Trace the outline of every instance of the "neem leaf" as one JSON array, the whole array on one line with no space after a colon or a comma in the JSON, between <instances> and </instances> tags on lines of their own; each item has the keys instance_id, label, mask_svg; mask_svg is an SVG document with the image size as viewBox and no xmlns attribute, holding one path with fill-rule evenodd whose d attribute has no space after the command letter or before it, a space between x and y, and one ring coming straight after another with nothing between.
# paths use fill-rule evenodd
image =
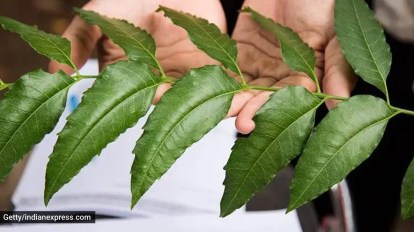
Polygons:
<instances>
[{"instance_id":1,"label":"neem leaf","mask_svg":"<svg viewBox=\"0 0 414 232\"><path fill-rule=\"evenodd\" d=\"M308 92L304 87L291 87L287 87L273 94L267 102L256 115L254 119L256 124L256 128L248 138L239 138L232 149L232 153L228 162L225 167L226 173L226 178L224 182L225 188L224 194L221 203L221 216L225 216L230 214L235 210L245 204L255 193L259 191L268 183L269 183L278 172L288 165L291 160L300 154L306 143L313 128L316 109L325 101Z\"/></svg>"},{"instance_id":2,"label":"neem leaf","mask_svg":"<svg viewBox=\"0 0 414 232\"><path fill-rule=\"evenodd\" d=\"M315 131L311 136L295 169L295 173L291 186L291 198L288 212L312 200L346 177L346 175L366 159L367 159L380 142L389 119L398 113L389 108L386 102L381 99L371 96L366 96L362 95L353 97L342 103L327 115L315 129Z\"/></svg>"},{"instance_id":3,"label":"neem leaf","mask_svg":"<svg viewBox=\"0 0 414 232\"><path fill-rule=\"evenodd\" d=\"M86 92L81 102L76 111L69 116L67 123L60 134L47 166L45 192L45 203L46 205L54 194L67 183L105 147L127 129L133 126L147 111L152 102L157 87L161 81L151 70L150 66L131 61L121 62L108 66L102 74L102 78L98 78L93 87Z\"/></svg>"},{"instance_id":4,"label":"neem leaf","mask_svg":"<svg viewBox=\"0 0 414 232\"><path fill-rule=\"evenodd\" d=\"M5 89L9 87L9 84L4 83L0 78L0 91Z\"/></svg>"},{"instance_id":5,"label":"neem leaf","mask_svg":"<svg viewBox=\"0 0 414 232\"><path fill-rule=\"evenodd\" d=\"M40 54L64 64L66 64L75 70L76 70L76 66L73 63L70 57L71 53L71 46L70 42L66 39L55 35L46 33L40 30L35 27L26 25L15 20L5 17L0 16L0 23L4 29L14 32L18 34L35 50Z\"/></svg>"},{"instance_id":6,"label":"neem leaf","mask_svg":"<svg viewBox=\"0 0 414 232\"><path fill-rule=\"evenodd\" d=\"M274 34L279 41L282 55L283 59L288 66L292 69L296 71L306 73L315 83L319 83L318 82L315 72L315 68L316 60L314 50L300 38L298 34L291 29L273 21L273 20L264 16L250 8L247 7L243 9L243 12L251 13L252 18L258 23L266 30Z\"/></svg>"},{"instance_id":7,"label":"neem leaf","mask_svg":"<svg viewBox=\"0 0 414 232\"><path fill-rule=\"evenodd\" d=\"M369 8L367 4L364 0L336 0L335 5L335 27L336 33L344 54L356 73L365 81L375 86L388 96L388 92L386 84L386 79L391 67L391 54L389 46L386 42L383 30L380 24L376 19L373 12Z\"/></svg>"},{"instance_id":8,"label":"neem leaf","mask_svg":"<svg viewBox=\"0 0 414 232\"><path fill-rule=\"evenodd\" d=\"M401 213L403 218L406 219L414 215L414 161L412 161L406 172L405 176L403 180L401 194Z\"/></svg>"},{"instance_id":9,"label":"neem leaf","mask_svg":"<svg viewBox=\"0 0 414 232\"><path fill-rule=\"evenodd\" d=\"M228 69L242 76L242 74L237 64L237 51L236 42L229 37L226 33L222 33L216 25L210 23L206 20L186 13L177 11L166 7L160 6L159 11L163 11L166 17L170 18L174 24L181 27L187 31L190 39L199 49L203 51L211 57L219 61Z\"/></svg>"},{"instance_id":10,"label":"neem leaf","mask_svg":"<svg viewBox=\"0 0 414 232\"><path fill-rule=\"evenodd\" d=\"M54 74L50 74L41 70L37 70L26 74L12 86L0 103L0 123L1 127L0 134L0 180L4 179L12 169L13 165L19 161L25 154L29 152L32 146L40 142L46 134L52 131L58 121L60 116L65 108L67 92L70 86L74 85L74 80L62 72L58 72Z\"/></svg>"},{"instance_id":11,"label":"neem leaf","mask_svg":"<svg viewBox=\"0 0 414 232\"><path fill-rule=\"evenodd\" d=\"M117 44L123 49L127 56L131 60L135 60L153 66L161 71L162 69L155 56L156 46L154 40L150 34L144 30L139 28L128 22L124 20L116 19L107 17L99 14L92 11L88 11L80 9L75 9L76 12L86 21L91 24L94 24L100 27L104 34L110 38L113 42Z\"/></svg>"},{"instance_id":12,"label":"neem leaf","mask_svg":"<svg viewBox=\"0 0 414 232\"><path fill-rule=\"evenodd\" d=\"M144 133L138 141L134 151L136 155L131 172L131 176L132 206L134 206L143 194L149 189L152 184L166 172L169 168L183 153L187 148L200 139L209 131L219 123L226 115L230 107L234 94L242 88L218 66L206 66L204 67L192 70L181 79L175 83L171 89L165 93L163 97L150 116L144 128Z\"/></svg>"}]
</instances>

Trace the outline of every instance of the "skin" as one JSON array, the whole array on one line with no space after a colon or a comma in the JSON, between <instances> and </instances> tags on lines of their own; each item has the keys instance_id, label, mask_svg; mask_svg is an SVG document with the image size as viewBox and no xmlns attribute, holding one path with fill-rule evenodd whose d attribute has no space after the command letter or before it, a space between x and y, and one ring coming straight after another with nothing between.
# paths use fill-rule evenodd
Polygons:
<instances>
[{"instance_id":1,"label":"skin","mask_svg":"<svg viewBox=\"0 0 414 232\"><path fill-rule=\"evenodd\" d=\"M316 60L316 72L323 92L333 95L348 97L356 82L356 78L341 52L340 46L335 35L333 25L333 16L334 0L258 0L246 0L243 6L248 6L264 15L285 26L289 27L299 34L302 39L315 50ZM316 91L316 86L310 78L300 73L291 71L282 60L279 44L272 34L263 30L252 20L248 14L240 14L233 35L238 44L240 65L250 84L265 86L301 85L312 91ZM254 91L239 94L230 114L237 117L236 126L240 133L250 133L254 128L254 123L252 119L257 111L267 100L272 92ZM329 109L333 108L338 102L330 100L326 102Z\"/></svg>"},{"instance_id":2,"label":"skin","mask_svg":"<svg viewBox=\"0 0 414 232\"><path fill-rule=\"evenodd\" d=\"M170 20L155 12L159 4L193 14L206 19L215 24L224 32L226 23L223 10L218 0L201 1L187 0L144 0L140 1L132 0L92 0L84 6L84 9L95 11L110 17L126 19L137 26L145 29L153 36L157 46L157 57L168 76L180 77L190 69L208 64L218 64L195 47L188 38L184 30L172 24ZM328 94L348 97L355 84L356 79L350 67L343 56L333 28L333 14L334 0L246 0L243 6L248 6L280 23L293 29L316 51L317 65L316 72L324 92ZM238 57L239 65L248 83L253 85L268 86L302 85L311 91L315 91L316 87L311 79L300 73L291 71L284 63L281 57L279 45L273 35L261 29L259 25L253 22L248 14L242 13L239 17L232 38L237 41L239 52ZM80 67L86 62L95 47L97 47L100 68L125 57L121 49L112 43L108 38L104 37L96 26L90 26L77 16L63 35L72 42L72 57L76 65ZM237 94L233 100L228 116L236 118L236 127L240 133L246 134L251 132L255 126L252 119L259 108L266 102L271 92L250 90ZM61 69L69 73L73 71L67 67L51 61L50 68L51 73ZM159 86L154 102L155 104L170 85ZM333 108L338 103L331 100L326 102L329 109Z\"/></svg>"}]
</instances>

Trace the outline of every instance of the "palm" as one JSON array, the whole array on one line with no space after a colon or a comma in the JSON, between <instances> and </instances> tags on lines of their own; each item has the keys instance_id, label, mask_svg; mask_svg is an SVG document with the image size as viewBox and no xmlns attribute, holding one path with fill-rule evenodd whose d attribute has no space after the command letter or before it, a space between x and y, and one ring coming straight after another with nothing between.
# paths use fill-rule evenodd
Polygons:
<instances>
[{"instance_id":1,"label":"palm","mask_svg":"<svg viewBox=\"0 0 414 232\"><path fill-rule=\"evenodd\" d=\"M213 62L210 58L197 49L190 41L184 30L172 24L170 20L155 12L159 5L162 5L194 14L208 19L225 31L225 18L219 1L208 1L202 4L197 4L197 1L185 0L155 0L145 0L141 1L131 0L108 0L104 1L91 1L85 5L84 9L91 10L110 17L124 19L146 30L153 36L157 46L157 56L167 75L176 76L180 76L191 68L198 67ZM125 58L124 52L106 37L95 27L88 25L77 17L63 35L72 41L73 51L72 56L77 66L82 66L89 57L96 44L97 46L99 63L101 68L120 59ZM54 63L51 68L53 72L56 68L63 68Z\"/></svg>"},{"instance_id":2,"label":"palm","mask_svg":"<svg viewBox=\"0 0 414 232\"><path fill-rule=\"evenodd\" d=\"M337 41L334 35L333 22L333 13L334 1L286 0L266 0L262 1L246 0L245 5L250 7L281 24L291 28L299 34L301 38L314 49L317 61L315 71L322 85L324 92L340 95L347 95L355 82L349 79L352 78L352 72L343 57ZM301 85L312 91L316 91L316 87L310 78L301 73L295 72L289 69L282 59L279 44L272 34L260 28L251 18L248 14L240 14L233 36L237 42L239 51L239 64L249 84L269 86ZM245 93L234 105L232 114L237 114L237 110L245 104L244 108L240 109L237 126L242 133L248 133L255 127L251 119L255 113L268 98L269 92L256 92Z\"/></svg>"}]
</instances>

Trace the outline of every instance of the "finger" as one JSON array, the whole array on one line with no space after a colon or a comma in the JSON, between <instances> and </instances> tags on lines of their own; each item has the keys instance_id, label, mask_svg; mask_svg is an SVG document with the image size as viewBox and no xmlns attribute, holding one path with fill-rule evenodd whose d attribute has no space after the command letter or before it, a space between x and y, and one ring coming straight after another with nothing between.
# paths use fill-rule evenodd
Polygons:
<instances>
[{"instance_id":1,"label":"finger","mask_svg":"<svg viewBox=\"0 0 414 232\"><path fill-rule=\"evenodd\" d=\"M245 104L245 105L241 110L236 119L236 127L239 132L243 134L249 134L255 128L255 124L253 120L253 116L254 117L256 113L261 107L269 98L269 97L272 93L273 92L265 91L267 92L262 92L258 94Z\"/></svg>"},{"instance_id":2,"label":"finger","mask_svg":"<svg viewBox=\"0 0 414 232\"><path fill-rule=\"evenodd\" d=\"M167 83L165 84L163 84L158 87L153 101L153 104L157 104L166 91L167 91L171 88L171 84Z\"/></svg>"},{"instance_id":3,"label":"finger","mask_svg":"<svg viewBox=\"0 0 414 232\"><path fill-rule=\"evenodd\" d=\"M255 124L253 119L257 111L265 104L272 92L266 91L268 92L261 92L255 95L252 99L248 101L240 111L237 117L236 122L236 127L239 132L243 134L247 134L251 132L255 128ZM309 77L301 75L293 75L295 76L290 76L283 79L276 84L276 86L281 87L289 85L298 85L303 86L313 93L317 89L314 83Z\"/></svg>"},{"instance_id":4,"label":"finger","mask_svg":"<svg viewBox=\"0 0 414 232\"><path fill-rule=\"evenodd\" d=\"M357 79L351 67L346 60L342 53L340 45L337 39L333 38L329 43L326 49L325 56L325 75L323 79L323 90L326 94L344 97L349 97L352 91L355 86ZM335 100L329 100L325 102L329 110L333 108L340 102Z\"/></svg>"},{"instance_id":5,"label":"finger","mask_svg":"<svg viewBox=\"0 0 414 232\"><path fill-rule=\"evenodd\" d=\"M227 117L233 117L237 115L248 101L258 94L262 92L263 91L253 90L247 90L249 91L244 91L235 95L233 99L231 107L228 113ZM276 79L272 77L263 77L254 80L249 83L249 85L256 86L272 86L277 83L277 79ZM245 73L244 75L246 79L254 79L249 74Z\"/></svg>"},{"instance_id":6,"label":"finger","mask_svg":"<svg viewBox=\"0 0 414 232\"><path fill-rule=\"evenodd\" d=\"M62 36L68 39L71 43L71 58L74 63L76 67L80 67L86 62L93 50L97 41L101 37L101 33L97 27L89 25L78 16L76 16L71 23ZM55 72L60 69L67 73L71 73L74 71L68 66L52 60L49 64L49 72Z\"/></svg>"}]
</instances>

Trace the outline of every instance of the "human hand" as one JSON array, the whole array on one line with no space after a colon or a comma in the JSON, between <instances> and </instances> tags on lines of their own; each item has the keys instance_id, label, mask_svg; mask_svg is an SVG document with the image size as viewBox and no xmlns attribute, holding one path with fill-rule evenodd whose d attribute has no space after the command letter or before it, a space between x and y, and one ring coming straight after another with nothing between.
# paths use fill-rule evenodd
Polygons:
<instances>
[{"instance_id":1,"label":"human hand","mask_svg":"<svg viewBox=\"0 0 414 232\"><path fill-rule=\"evenodd\" d=\"M340 46L336 38L333 25L334 0L246 0L243 6L249 6L253 9L281 24L291 28L300 35L300 37L314 49L317 62L315 71L321 85L323 92L333 95L348 97L356 82L356 78L351 68L342 54ZM252 85L269 86L301 85L312 91L316 91L316 86L310 78L301 73L291 71L282 59L279 45L273 34L263 30L260 26L251 19L250 15L241 13L239 17L232 37L237 41L239 53L238 58L240 66L248 83ZM237 94L233 101L229 116L237 116L236 125L239 132L247 134L251 132L255 126L252 119L261 106L268 100L271 92L255 91L250 91ZM329 109L333 108L337 102L330 99L327 103Z\"/></svg>"},{"instance_id":2,"label":"human hand","mask_svg":"<svg viewBox=\"0 0 414 232\"><path fill-rule=\"evenodd\" d=\"M211 0L202 2L191 0L143 0L139 1L135 0L91 0L82 9L94 11L109 17L124 19L146 30L153 36L157 47L156 55L162 66L166 74L173 77L179 77L186 73L189 69L202 66L206 64L212 64L216 62L194 46L189 39L186 32L181 28L175 25L167 18L160 13L155 12L159 5L163 5L178 10L190 13L206 19L215 24L225 33L226 27L224 13L219 0ZM125 58L124 52L109 39L102 34L98 27L90 25L85 22L77 15L62 36L70 40L72 45L72 59L77 67L81 67L87 60L90 56L93 50L97 47L100 70L111 63ZM61 69L68 73L73 72L69 67L52 61L49 66L49 71L54 72ZM169 87L167 83L158 88L155 99L155 103Z\"/></svg>"}]
</instances>

